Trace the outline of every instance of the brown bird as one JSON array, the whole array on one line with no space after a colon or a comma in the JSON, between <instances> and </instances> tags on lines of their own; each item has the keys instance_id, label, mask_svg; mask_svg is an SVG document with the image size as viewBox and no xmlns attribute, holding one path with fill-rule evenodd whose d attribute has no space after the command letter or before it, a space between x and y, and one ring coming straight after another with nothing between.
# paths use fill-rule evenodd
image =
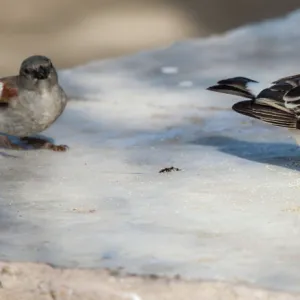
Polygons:
<instances>
[{"instance_id":1,"label":"brown bird","mask_svg":"<svg viewBox=\"0 0 300 300\"><path fill-rule=\"evenodd\" d=\"M0 78L0 134L7 134L5 135L0 135L0 147L15 149L23 148L16 144L12 143L6 135L19 137L23 143L39 148L48 149L55 151L66 151L68 147L65 145L55 145L51 143L46 139L31 137L45 130L61 115L65 108L67 103L67 96L59 84L57 72L50 59L44 56L36 55L28 58L23 61L20 68L19 75L10 77Z\"/></svg>"}]
</instances>

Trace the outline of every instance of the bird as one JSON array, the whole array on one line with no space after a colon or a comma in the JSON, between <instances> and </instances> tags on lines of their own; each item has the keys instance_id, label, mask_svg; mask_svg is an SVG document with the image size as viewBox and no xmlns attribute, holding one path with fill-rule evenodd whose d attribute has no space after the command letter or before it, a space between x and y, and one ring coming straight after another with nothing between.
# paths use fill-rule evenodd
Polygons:
<instances>
[{"instance_id":1,"label":"bird","mask_svg":"<svg viewBox=\"0 0 300 300\"><path fill-rule=\"evenodd\" d=\"M51 126L63 112L68 101L68 98L62 87L59 85L57 72L52 62L48 57L41 55L33 55L23 60L20 67L18 75L0 78L0 147L18 150L25 149L29 146L40 149L46 149L63 152L67 150L69 146L63 145L56 145L52 143L47 139L39 137L33 137ZM13 143L8 136L18 137L21 143ZM24 147L20 146L23 142Z\"/></svg>"},{"instance_id":2,"label":"bird","mask_svg":"<svg viewBox=\"0 0 300 300\"><path fill-rule=\"evenodd\" d=\"M300 74L296 74L291 76L280 78L270 83L265 84L249 78L241 76L224 79L217 82L218 83L209 87L206 90L227 94L243 97L248 100L236 102L232 107L233 110L238 113L278 127L288 128L290 130L298 145L300 145Z\"/></svg>"}]
</instances>

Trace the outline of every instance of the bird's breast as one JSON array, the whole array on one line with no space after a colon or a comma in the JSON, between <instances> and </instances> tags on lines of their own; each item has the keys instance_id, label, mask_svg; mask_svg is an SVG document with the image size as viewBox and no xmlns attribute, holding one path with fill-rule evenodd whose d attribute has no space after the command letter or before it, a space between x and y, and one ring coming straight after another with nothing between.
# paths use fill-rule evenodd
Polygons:
<instances>
[{"instance_id":1,"label":"bird's breast","mask_svg":"<svg viewBox=\"0 0 300 300\"><path fill-rule=\"evenodd\" d=\"M20 112L24 115L28 121L32 123L33 130L42 131L51 125L57 118L61 114L64 107L63 98L56 93L43 92L45 93L33 94L35 93L24 95L23 99L20 100L19 107Z\"/></svg>"}]
</instances>

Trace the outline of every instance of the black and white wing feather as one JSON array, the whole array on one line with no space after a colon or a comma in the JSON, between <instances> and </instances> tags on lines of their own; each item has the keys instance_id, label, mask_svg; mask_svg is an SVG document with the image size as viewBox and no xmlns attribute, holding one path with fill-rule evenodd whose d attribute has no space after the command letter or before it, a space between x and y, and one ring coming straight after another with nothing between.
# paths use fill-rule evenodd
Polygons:
<instances>
[{"instance_id":1,"label":"black and white wing feather","mask_svg":"<svg viewBox=\"0 0 300 300\"><path fill-rule=\"evenodd\" d=\"M244 77L239 77L231 78L219 81L216 85L209 87L208 90L235 95L250 99L251 100L242 101L234 104L232 108L237 112L263 121L280 127L295 128L300 129L300 74L282 78L275 81L268 87L262 90L258 94L254 93L252 87L258 83L257 81Z\"/></svg>"}]
</instances>

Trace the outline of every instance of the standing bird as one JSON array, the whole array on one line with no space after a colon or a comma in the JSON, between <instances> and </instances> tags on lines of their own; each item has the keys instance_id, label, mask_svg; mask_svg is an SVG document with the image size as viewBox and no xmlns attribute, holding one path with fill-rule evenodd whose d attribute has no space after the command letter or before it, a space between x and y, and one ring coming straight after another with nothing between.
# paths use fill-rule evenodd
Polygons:
<instances>
[{"instance_id":1,"label":"standing bird","mask_svg":"<svg viewBox=\"0 0 300 300\"><path fill-rule=\"evenodd\" d=\"M248 100L238 102L232 106L233 110L239 113L265 122L277 126L287 128L291 130L298 144L300 144L300 118L300 74L282 78L275 81L267 87L261 90L257 93L254 92L259 85L258 81L243 77L237 77L221 80L215 85L208 88L208 90L227 94L235 95L250 99Z\"/></svg>"},{"instance_id":2,"label":"standing bird","mask_svg":"<svg viewBox=\"0 0 300 300\"><path fill-rule=\"evenodd\" d=\"M45 130L61 115L65 108L67 103L67 96L59 84L57 72L50 59L44 56L36 55L27 58L22 63L20 68L19 75L10 77L0 78L0 133L5 134L0 136L0 147L15 149L21 149L22 147L11 142L7 135L19 137L22 142L28 145L43 149L47 149L55 151L66 151L68 147L65 145L56 145L51 143L46 139L31 137Z\"/></svg>"}]
</instances>

